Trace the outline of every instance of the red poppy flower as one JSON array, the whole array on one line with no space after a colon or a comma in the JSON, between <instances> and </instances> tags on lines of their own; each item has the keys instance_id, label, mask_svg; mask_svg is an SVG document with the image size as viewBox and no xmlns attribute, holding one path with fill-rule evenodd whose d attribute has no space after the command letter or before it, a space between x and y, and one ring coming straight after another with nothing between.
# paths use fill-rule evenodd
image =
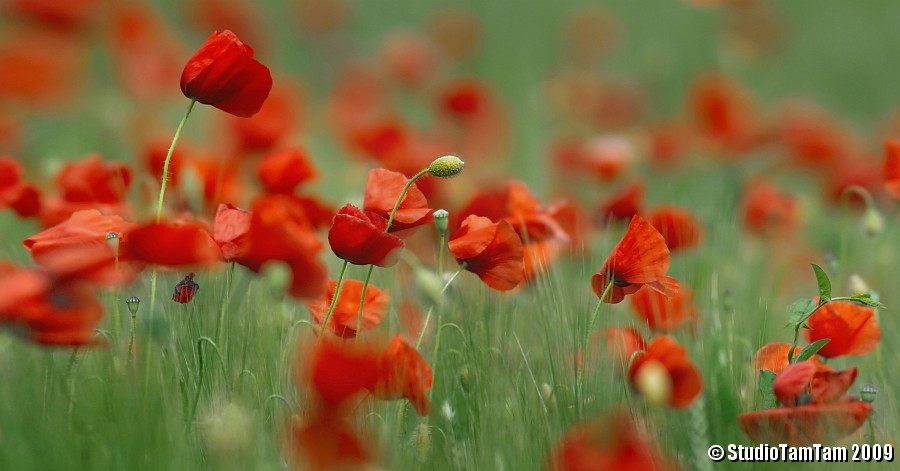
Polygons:
<instances>
[{"instance_id":1,"label":"red poppy flower","mask_svg":"<svg viewBox=\"0 0 900 471\"><path fill-rule=\"evenodd\" d=\"M676 329L684 323L696 319L697 314L693 298L693 291L686 287L680 287L679 291L673 295L668 297L661 293L647 286L638 290L631 298L631 305L639 320L645 322L651 330L670 331Z\"/></svg>"},{"instance_id":2,"label":"red poppy flower","mask_svg":"<svg viewBox=\"0 0 900 471\"><path fill-rule=\"evenodd\" d=\"M176 285L173 293L172 300L179 303L184 304L191 302L194 296L200 290L200 285L193 281L195 274L192 272L187 275L178 283Z\"/></svg>"},{"instance_id":3,"label":"red poppy flower","mask_svg":"<svg viewBox=\"0 0 900 471\"><path fill-rule=\"evenodd\" d=\"M637 181L628 185L602 203L596 213L595 219L599 224L604 225L610 220L626 220L642 212L644 193L644 186L642 182Z\"/></svg>"},{"instance_id":4,"label":"red poppy flower","mask_svg":"<svg viewBox=\"0 0 900 471\"><path fill-rule=\"evenodd\" d=\"M307 298L316 298L326 289L327 271L323 263L316 257L323 247L323 242L317 234L302 203L295 198L284 195L266 195L257 198L252 204L250 226L246 236L245 248L234 260L258 273L269 261L282 261L291 267L292 277L289 293L294 297Z\"/></svg>"},{"instance_id":5,"label":"red poppy flower","mask_svg":"<svg viewBox=\"0 0 900 471\"><path fill-rule=\"evenodd\" d=\"M885 145L884 176L884 184L887 191L893 198L900 199L900 140L886 140Z\"/></svg>"},{"instance_id":6,"label":"red poppy flower","mask_svg":"<svg viewBox=\"0 0 900 471\"><path fill-rule=\"evenodd\" d=\"M639 330L633 327L618 327L612 326L607 328L606 334L607 348L607 355L618 364L627 366L634 354L647 349L647 344Z\"/></svg>"},{"instance_id":7,"label":"red poppy flower","mask_svg":"<svg viewBox=\"0 0 900 471\"><path fill-rule=\"evenodd\" d=\"M114 162L104 162L100 155L92 154L82 160L67 164L60 170L56 177L56 182L61 190L64 200L74 203L88 203L117 204L122 202L126 197L131 181L131 171L126 165Z\"/></svg>"},{"instance_id":8,"label":"red poppy flower","mask_svg":"<svg viewBox=\"0 0 900 471\"><path fill-rule=\"evenodd\" d=\"M818 169L832 165L842 160L854 152L854 146L850 134L831 116L814 104L794 102L789 104L781 112L781 117L779 127L780 141L786 146L791 158L796 164Z\"/></svg>"},{"instance_id":9,"label":"red poppy flower","mask_svg":"<svg viewBox=\"0 0 900 471\"><path fill-rule=\"evenodd\" d=\"M761 134L759 121L751 98L745 89L725 76L717 75L705 75L696 80L692 88L689 105L698 129L711 143L733 152L743 152L760 142Z\"/></svg>"},{"instance_id":10,"label":"red poppy flower","mask_svg":"<svg viewBox=\"0 0 900 471\"><path fill-rule=\"evenodd\" d=\"M519 285L524 279L524 247L519 237L508 222L504 221L493 223L487 218L471 215L464 221L459 229L452 234L448 243L449 250L460 264L465 263L467 270L475 274L490 287L499 291L508 291Z\"/></svg>"},{"instance_id":11,"label":"red poppy flower","mask_svg":"<svg viewBox=\"0 0 900 471\"><path fill-rule=\"evenodd\" d=\"M299 371L294 380L299 390L310 387L320 406L322 415L341 415L361 392L374 390L378 379L380 364L380 350L370 343L344 342L326 337L317 342L312 353L307 356L297 356L309 362L307 371Z\"/></svg>"},{"instance_id":12,"label":"red poppy flower","mask_svg":"<svg viewBox=\"0 0 900 471\"><path fill-rule=\"evenodd\" d=\"M221 249L225 260L233 260L243 254L246 249L246 236L249 231L252 217L249 212L236 207L230 204L220 204L217 210L214 221L213 238Z\"/></svg>"},{"instance_id":13,"label":"red poppy flower","mask_svg":"<svg viewBox=\"0 0 900 471\"><path fill-rule=\"evenodd\" d=\"M755 233L781 233L790 231L798 218L799 212L799 207L794 197L780 189L771 183L763 181L757 181L748 185L745 189L742 205L743 209L743 219L745 227Z\"/></svg>"},{"instance_id":14,"label":"red poppy flower","mask_svg":"<svg viewBox=\"0 0 900 471\"><path fill-rule=\"evenodd\" d=\"M603 302L614 304L621 302L626 295L634 293L645 285L667 296L677 293L678 285L676 280L665 275L670 265L669 251L661 234L652 226L639 216L634 216L625 234L610 254L598 272L591 279L592 290L600 298L611 283L612 285Z\"/></svg>"},{"instance_id":15,"label":"red poppy flower","mask_svg":"<svg viewBox=\"0 0 900 471\"><path fill-rule=\"evenodd\" d=\"M758 350L754 356L754 369L758 372L762 370L766 370L771 371L777 374L788 365L788 352L791 350L792 344L772 342L763 346ZM817 365L819 369L828 370L831 369L815 356L809 360ZM794 355L799 354L803 347L797 345L794 349Z\"/></svg>"},{"instance_id":16,"label":"red poppy flower","mask_svg":"<svg viewBox=\"0 0 900 471\"><path fill-rule=\"evenodd\" d=\"M332 226L328 234L328 239L333 252L340 258L354 264L361 265L374 265L382 267L389 267L394 265L399 259L404 243L400 238L392 234L385 232L386 220L375 213L363 211L351 204L347 204L335 215Z\"/></svg>"},{"instance_id":17,"label":"red poppy flower","mask_svg":"<svg viewBox=\"0 0 900 471\"><path fill-rule=\"evenodd\" d=\"M258 112L267 98L272 86L272 79L268 68L253 58L254 53L252 48L246 45L229 30L213 33L188 61L183 71L181 79L181 89L185 96L205 104L211 105L230 114L241 117L250 117Z\"/></svg>"},{"instance_id":18,"label":"red poppy flower","mask_svg":"<svg viewBox=\"0 0 900 471\"><path fill-rule=\"evenodd\" d=\"M367 212L376 213L387 221L403 189L409 179L401 173L380 168L376 168L369 171L366 187L363 210ZM429 208L425 196L414 183L409 188L400 204L388 232L397 232L433 222L433 210Z\"/></svg>"},{"instance_id":19,"label":"red poppy flower","mask_svg":"<svg viewBox=\"0 0 900 471\"><path fill-rule=\"evenodd\" d=\"M603 181L612 181L628 170L634 164L636 151L630 140L623 136L613 135L605 135L592 138L584 143L581 150L583 163L581 171L588 171L597 178Z\"/></svg>"},{"instance_id":20,"label":"red poppy flower","mask_svg":"<svg viewBox=\"0 0 900 471\"><path fill-rule=\"evenodd\" d=\"M0 45L0 70L5 71L0 76L0 100L20 103L27 107L42 107L48 109L58 109L73 97L84 75L83 71L88 69L86 41L73 41L69 36L35 28L13 28L7 23Z\"/></svg>"},{"instance_id":21,"label":"red poppy flower","mask_svg":"<svg viewBox=\"0 0 900 471\"><path fill-rule=\"evenodd\" d=\"M289 451L299 463L302 463L304 469L323 471L338 469L355 469L364 465L373 459L372 452L365 444L366 440L343 418L324 415L318 415L309 420L302 420L298 415L293 418L289 439Z\"/></svg>"},{"instance_id":22,"label":"red poppy flower","mask_svg":"<svg viewBox=\"0 0 900 471\"><path fill-rule=\"evenodd\" d=\"M134 229L128 234L128 238L122 241L121 249L122 259L169 266L197 265L214 263L223 260L221 250L209 233L207 228L198 223L189 223L179 224L168 222L148 224Z\"/></svg>"},{"instance_id":23,"label":"red poppy flower","mask_svg":"<svg viewBox=\"0 0 900 471\"><path fill-rule=\"evenodd\" d=\"M675 206L663 205L656 208L648 217L648 222L658 230L665 240L667 246L672 252L697 246L702 240L704 236L703 226L693 214L687 210Z\"/></svg>"},{"instance_id":24,"label":"red poppy flower","mask_svg":"<svg viewBox=\"0 0 900 471\"><path fill-rule=\"evenodd\" d=\"M778 401L785 406L795 406L802 403L825 403L834 402L840 399L854 382L857 375L857 369L853 367L844 371L821 370L814 362L804 361L788 365L779 372L773 384L773 392Z\"/></svg>"},{"instance_id":25,"label":"red poppy flower","mask_svg":"<svg viewBox=\"0 0 900 471\"><path fill-rule=\"evenodd\" d=\"M482 83L475 79L468 78L466 79L459 79L446 85L439 92L439 101L438 99L439 110L451 116L462 119L468 118L476 115L484 111L489 104L490 98L488 91Z\"/></svg>"},{"instance_id":26,"label":"red poppy flower","mask_svg":"<svg viewBox=\"0 0 900 471\"><path fill-rule=\"evenodd\" d=\"M831 358L841 356L860 356L870 353L875 350L881 338L881 331L873 308L859 305L848 301L834 301L826 304L815 311L806 322L809 328L803 330L804 336L810 343L823 339L831 339L817 354L826 358Z\"/></svg>"},{"instance_id":27,"label":"red poppy flower","mask_svg":"<svg viewBox=\"0 0 900 471\"><path fill-rule=\"evenodd\" d=\"M186 175L193 171L194 182L199 184L205 202L210 205L217 205L223 202L236 201L243 198L244 185L240 162L236 157L224 158L204 153L198 153L185 160L181 173Z\"/></svg>"},{"instance_id":28,"label":"red poppy flower","mask_svg":"<svg viewBox=\"0 0 900 471\"><path fill-rule=\"evenodd\" d=\"M289 148L267 154L256 166L257 175L268 193L280 193L289 194L293 192L297 186L316 177L316 172L306 152L298 148Z\"/></svg>"},{"instance_id":29,"label":"red poppy flower","mask_svg":"<svg viewBox=\"0 0 900 471\"><path fill-rule=\"evenodd\" d=\"M396 334L381 355L379 378L374 391L376 397L387 400L402 398L407 398L420 416L428 415L431 410L431 403L427 395L433 384L433 377L431 368L415 347L406 342L400 334Z\"/></svg>"},{"instance_id":30,"label":"red poppy flower","mask_svg":"<svg viewBox=\"0 0 900 471\"><path fill-rule=\"evenodd\" d=\"M144 145L142 158L145 171L160 183L162 178L165 162L171 142L171 137L163 139L155 139L148 142ZM174 150L169 161L167 184L174 188L178 187L182 170L182 165L183 157L189 153L184 150L187 146L182 140Z\"/></svg>"},{"instance_id":31,"label":"red poppy flower","mask_svg":"<svg viewBox=\"0 0 900 471\"><path fill-rule=\"evenodd\" d=\"M12 158L0 156L0 208L8 207L13 209L20 217L30 217L38 214L41 208L40 196L37 190L32 186L21 181L21 176L22 168L20 163Z\"/></svg>"},{"instance_id":32,"label":"red poppy flower","mask_svg":"<svg viewBox=\"0 0 900 471\"><path fill-rule=\"evenodd\" d=\"M639 431L631 418L625 413L618 413L606 419L593 421L575 426L557 444L550 458L549 469L555 471L639 470L672 471L680 469L676 464L665 459L649 436Z\"/></svg>"},{"instance_id":33,"label":"red poppy flower","mask_svg":"<svg viewBox=\"0 0 900 471\"><path fill-rule=\"evenodd\" d=\"M672 407L680 408L689 407L700 394L703 388L701 377L694 363L688 358L686 349L669 336L663 335L654 337L645 352L636 356L630 366L628 375L630 383L638 392L655 400L662 400ZM661 374L661 378L647 377Z\"/></svg>"},{"instance_id":34,"label":"red poppy flower","mask_svg":"<svg viewBox=\"0 0 900 471\"><path fill-rule=\"evenodd\" d=\"M108 26L107 41L113 66L122 89L126 92L140 99L149 100L169 98L175 91L172 86L172 77L177 76L183 64L184 47L177 35L167 23L158 10L143 2L122 2L110 6L110 20L102 22L103 26Z\"/></svg>"},{"instance_id":35,"label":"red poppy flower","mask_svg":"<svg viewBox=\"0 0 900 471\"><path fill-rule=\"evenodd\" d=\"M101 4L98 0L72 0L64 2L59 2L51 0L7 0L2 7L8 12L24 16L38 21L50 27L64 32L85 26L93 20Z\"/></svg>"},{"instance_id":36,"label":"red poppy flower","mask_svg":"<svg viewBox=\"0 0 900 471\"><path fill-rule=\"evenodd\" d=\"M345 279L342 284L340 294L329 322L328 328L337 335L344 338L352 338L358 335L357 327L363 283L353 279ZM366 298L363 303L362 318L359 327L362 331L370 330L378 326L386 314L390 303L389 290L382 291L377 287L369 285L366 290ZM320 325L324 320L335 293L338 281L331 280L323 297L316 300L307 302L307 306L316 322Z\"/></svg>"},{"instance_id":37,"label":"red poppy flower","mask_svg":"<svg viewBox=\"0 0 900 471\"><path fill-rule=\"evenodd\" d=\"M103 215L97 210L92 209L75 212L64 222L42 231L24 240L23 244L25 248L31 252L32 256L39 265L44 260L54 257L52 253L62 248L76 247L94 242L105 242L106 235L113 231L122 239L138 225L129 222L116 215Z\"/></svg>"},{"instance_id":38,"label":"red poppy flower","mask_svg":"<svg viewBox=\"0 0 900 471\"><path fill-rule=\"evenodd\" d=\"M284 140L291 132L296 130L303 113L298 97L299 93L279 82L279 84L274 86L270 94L257 114L249 118L238 118L227 115L227 128L237 141L237 148L242 151L255 151L272 149Z\"/></svg>"}]
</instances>

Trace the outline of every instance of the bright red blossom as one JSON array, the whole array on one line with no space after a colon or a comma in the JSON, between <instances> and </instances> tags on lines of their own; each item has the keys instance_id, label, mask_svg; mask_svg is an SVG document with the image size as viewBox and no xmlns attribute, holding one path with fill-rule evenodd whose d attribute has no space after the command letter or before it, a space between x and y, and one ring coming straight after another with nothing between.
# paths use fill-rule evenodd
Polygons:
<instances>
[{"instance_id":1,"label":"bright red blossom","mask_svg":"<svg viewBox=\"0 0 900 471\"><path fill-rule=\"evenodd\" d=\"M884 180L884 185L887 192L895 199L900 199L900 140L892 140L885 141Z\"/></svg>"},{"instance_id":2,"label":"bright red blossom","mask_svg":"<svg viewBox=\"0 0 900 471\"><path fill-rule=\"evenodd\" d=\"M663 237L669 250L673 252L694 247L700 243L704 236L703 227L697 218L688 210L668 205L664 205L656 208L648 217L648 222L658 230Z\"/></svg>"},{"instance_id":3,"label":"bright red blossom","mask_svg":"<svg viewBox=\"0 0 900 471\"><path fill-rule=\"evenodd\" d=\"M170 266L198 265L215 263L222 260L222 252L204 225L197 223L186 223L180 224L168 222L146 224L134 229L128 234L128 238L122 241L121 248L121 257L126 260Z\"/></svg>"},{"instance_id":4,"label":"bright red blossom","mask_svg":"<svg viewBox=\"0 0 900 471\"><path fill-rule=\"evenodd\" d=\"M387 221L408 179L404 174L380 168L376 168L369 171L366 187L363 210L369 212L376 213ZM396 232L427 224L433 221L433 210L429 208L425 197L414 182L409 188L398 208L388 232Z\"/></svg>"},{"instance_id":5,"label":"bright red blossom","mask_svg":"<svg viewBox=\"0 0 900 471\"><path fill-rule=\"evenodd\" d=\"M519 237L508 222L504 221L493 223L488 218L470 215L452 235L447 247L460 264L465 263L467 270L477 275L490 287L499 291L508 291L519 285L524 279L524 247Z\"/></svg>"},{"instance_id":6,"label":"bright red blossom","mask_svg":"<svg viewBox=\"0 0 900 471\"><path fill-rule=\"evenodd\" d=\"M256 172L266 191L270 193L282 193L289 194L293 192L297 186L316 177L316 172L308 156L304 150L297 148L288 148L267 154L257 165Z\"/></svg>"},{"instance_id":7,"label":"bright red blossom","mask_svg":"<svg viewBox=\"0 0 900 471\"><path fill-rule=\"evenodd\" d=\"M831 339L828 343L818 351L818 355L827 358L842 356L860 356L873 352L881 340L881 330L873 308L859 305L848 301L835 301L827 303L815 311L806 322L810 329L803 329L804 336L809 343L824 339Z\"/></svg>"},{"instance_id":8,"label":"bright red blossom","mask_svg":"<svg viewBox=\"0 0 900 471\"><path fill-rule=\"evenodd\" d=\"M332 226L328 234L329 243L335 255L344 260L357 265L374 265L382 267L390 267L397 263L404 244L400 238L385 231L387 221L375 213L363 211L351 204L347 204L335 215Z\"/></svg>"},{"instance_id":9,"label":"bright red blossom","mask_svg":"<svg viewBox=\"0 0 900 471\"><path fill-rule=\"evenodd\" d=\"M630 297L632 308L639 319L648 325L651 330L670 331L676 329L686 322L694 321L697 316L692 289L682 286L677 293L668 297L658 291L648 287L643 287Z\"/></svg>"},{"instance_id":10,"label":"bright red blossom","mask_svg":"<svg viewBox=\"0 0 900 471\"><path fill-rule=\"evenodd\" d=\"M21 179L22 168L20 163L14 159L9 157L0 156L0 209L7 207L12 208L20 217L30 217L36 215L40 210L40 195L34 186L24 183Z\"/></svg>"},{"instance_id":11,"label":"bright red blossom","mask_svg":"<svg viewBox=\"0 0 900 471\"><path fill-rule=\"evenodd\" d=\"M337 335L344 338L352 338L358 336L357 327L363 331L371 330L379 325L386 314L390 302L389 291L380 289L370 284L366 289L366 296L363 305L361 322L358 327L361 296L364 283L353 279L346 279L342 283L340 293L329 323L328 328ZM337 281L331 280L323 297L307 302L307 306L316 322L320 324L324 321L335 294L337 286Z\"/></svg>"}]
</instances>

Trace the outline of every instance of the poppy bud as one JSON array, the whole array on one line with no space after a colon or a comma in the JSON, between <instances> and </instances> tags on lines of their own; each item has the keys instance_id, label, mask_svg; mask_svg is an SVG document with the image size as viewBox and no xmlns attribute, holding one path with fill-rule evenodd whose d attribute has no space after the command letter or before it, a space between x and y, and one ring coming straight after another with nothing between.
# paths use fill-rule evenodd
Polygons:
<instances>
[{"instance_id":1,"label":"poppy bud","mask_svg":"<svg viewBox=\"0 0 900 471\"><path fill-rule=\"evenodd\" d=\"M873 237L878 236L883 231L884 225L884 218L878 210L871 206L866 211L864 218L864 227L868 236Z\"/></svg>"},{"instance_id":2,"label":"poppy bud","mask_svg":"<svg viewBox=\"0 0 900 471\"><path fill-rule=\"evenodd\" d=\"M870 403L874 402L876 396L878 391L876 386L872 384L866 384L861 387L860 394L860 399L866 403Z\"/></svg>"},{"instance_id":3,"label":"poppy bud","mask_svg":"<svg viewBox=\"0 0 900 471\"><path fill-rule=\"evenodd\" d=\"M126 305L128 309L132 315L136 315L140 303L140 299L135 296L132 296L126 300Z\"/></svg>"},{"instance_id":4,"label":"poppy bud","mask_svg":"<svg viewBox=\"0 0 900 471\"><path fill-rule=\"evenodd\" d=\"M254 51L240 40L232 31L214 32L188 61L183 71L180 84L185 96L201 103L211 105L230 114L240 117L250 117L257 113L268 96L272 86L272 79L268 68L253 58Z\"/></svg>"},{"instance_id":5,"label":"poppy bud","mask_svg":"<svg viewBox=\"0 0 900 471\"><path fill-rule=\"evenodd\" d=\"M434 160L428 167L428 172L432 175L438 177L445 178L454 176L462 172L464 167L464 162L459 157L452 155L445 155Z\"/></svg>"},{"instance_id":6,"label":"poppy bud","mask_svg":"<svg viewBox=\"0 0 900 471\"><path fill-rule=\"evenodd\" d=\"M445 210L439 209L433 212L435 226L442 238L446 232L448 225L448 219L449 213Z\"/></svg>"}]
</instances>

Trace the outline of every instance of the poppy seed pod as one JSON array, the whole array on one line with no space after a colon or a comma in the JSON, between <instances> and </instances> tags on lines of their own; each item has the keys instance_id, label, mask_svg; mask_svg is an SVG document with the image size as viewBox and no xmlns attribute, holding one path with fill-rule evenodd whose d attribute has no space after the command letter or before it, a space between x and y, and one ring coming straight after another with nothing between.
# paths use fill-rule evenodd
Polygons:
<instances>
[{"instance_id":1,"label":"poppy seed pod","mask_svg":"<svg viewBox=\"0 0 900 471\"><path fill-rule=\"evenodd\" d=\"M428 167L428 173L437 177L445 178L454 176L462 172L464 168L464 162L458 157L454 155L445 155L434 160Z\"/></svg>"},{"instance_id":2,"label":"poppy seed pod","mask_svg":"<svg viewBox=\"0 0 900 471\"><path fill-rule=\"evenodd\" d=\"M433 213L435 226L441 236L445 234L448 227L448 222L449 214L446 210L438 209Z\"/></svg>"},{"instance_id":3,"label":"poppy seed pod","mask_svg":"<svg viewBox=\"0 0 900 471\"><path fill-rule=\"evenodd\" d=\"M139 297L132 296L126 300L126 305L128 309L132 315L136 315L139 307L140 301Z\"/></svg>"}]
</instances>

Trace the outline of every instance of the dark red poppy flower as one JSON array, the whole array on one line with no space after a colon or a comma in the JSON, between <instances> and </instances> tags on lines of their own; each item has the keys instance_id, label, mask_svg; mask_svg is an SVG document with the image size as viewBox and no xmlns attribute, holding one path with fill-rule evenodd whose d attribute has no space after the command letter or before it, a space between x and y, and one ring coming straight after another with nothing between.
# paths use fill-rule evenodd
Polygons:
<instances>
[{"instance_id":1,"label":"dark red poppy flower","mask_svg":"<svg viewBox=\"0 0 900 471\"><path fill-rule=\"evenodd\" d=\"M836 301L827 303L815 311L807 321L808 329L803 330L804 336L809 343L824 339L831 339L817 354L826 358L832 358L840 356L860 356L870 353L875 350L881 340L881 330L873 308L846 301Z\"/></svg>"},{"instance_id":2,"label":"dark red poppy flower","mask_svg":"<svg viewBox=\"0 0 900 471\"><path fill-rule=\"evenodd\" d=\"M427 395L433 384L433 377L431 368L415 347L406 342L400 334L396 334L381 355L380 363L379 378L374 391L375 396L387 400L392 400L402 398L407 398L420 416L428 415L431 410L431 403Z\"/></svg>"},{"instance_id":3,"label":"dark red poppy flower","mask_svg":"<svg viewBox=\"0 0 900 471\"><path fill-rule=\"evenodd\" d=\"M475 274L490 287L499 291L508 291L519 285L524 279L524 246L510 224L504 220L494 224L488 218L470 215L451 236L447 246L459 264L466 263L466 270Z\"/></svg>"},{"instance_id":4,"label":"dark red poppy flower","mask_svg":"<svg viewBox=\"0 0 900 471\"><path fill-rule=\"evenodd\" d=\"M179 303L184 304L189 303L200 289L200 285L193 280L195 275L192 271L176 284L173 294L172 300Z\"/></svg>"},{"instance_id":5,"label":"dark red poppy flower","mask_svg":"<svg viewBox=\"0 0 900 471\"><path fill-rule=\"evenodd\" d=\"M887 192L895 199L900 199L900 140L892 140L885 141L884 180L884 185Z\"/></svg>"},{"instance_id":6,"label":"dark red poppy flower","mask_svg":"<svg viewBox=\"0 0 900 471\"><path fill-rule=\"evenodd\" d=\"M663 205L656 208L647 218L649 223L657 229L663 237L669 250L673 252L694 247L700 243L704 236L703 226L695 216L688 210L674 206Z\"/></svg>"},{"instance_id":7,"label":"dark red poppy flower","mask_svg":"<svg viewBox=\"0 0 900 471\"><path fill-rule=\"evenodd\" d=\"M665 275L670 265L669 251L661 234L652 226L639 216L634 216L625 234L607 258L597 274L593 275L591 282L592 290L600 298L610 285L607 295L601 301L613 304L621 302L626 295L634 293L645 285L667 296L675 294L678 290L678 281Z\"/></svg>"},{"instance_id":8,"label":"dark red poppy flower","mask_svg":"<svg viewBox=\"0 0 900 471\"><path fill-rule=\"evenodd\" d=\"M369 285L366 290L366 297L363 305L361 323L358 324L363 283L353 279L345 279L342 284L340 294L329 322L328 328L337 335L344 338L352 338L358 335L357 329L358 327L363 331L371 330L379 325L386 314L390 301L389 290L383 291L373 285ZM307 306L316 322L320 324L324 321L335 294L337 281L331 280L323 297L307 302Z\"/></svg>"},{"instance_id":9,"label":"dark red poppy flower","mask_svg":"<svg viewBox=\"0 0 900 471\"><path fill-rule=\"evenodd\" d=\"M756 233L782 233L790 231L794 227L799 215L799 208L796 199L791 195L783 191L771 183L763 181L757 181L747 185L745 189L742 203L744 224L747 229Z\"/></svg>"},{"instance_id":10,"label":"dark red poppy flower","mask_svg":"<svg viewBox=\"0 0 900 471\"><path fill-rule=\"evenodd\" d=\"M604 225L611 220L627 220L642 212L643 206L644 190L644 186L642 182L636 181L624 187L601 204L595 214L595 219L598 224Z\"/></svg>"},{"instance_id":11,"label":"dark red poppy flower","mask_svg":"<svg viewBox=\"0 0 900 471\"><path fill-rule=\"evenodd\" d=\"M301 125L303 111L301 102L299 86L291 87L279 82L272 90L259 112L250 118L241 118L225 115L227 120L226 124L227 128L234 137L239 151L263 151L271 149L278 145Z\"/></svg>"},{"instance_id":12,"label":"dark red poppy flower","mask_svg":"<svg viewBox=\"0 0 900 471\"><path fill-rule=\"evenodd\" d=\"M361 265L374 265L382 267L389 267L397 263L404 244L400 238L385 231L387 221L379 215L371 212L365 212L351 204L347 204L335 215L332 226L328 234L328 239L333 252L340 258L354 264Z\"/></svg>"},{"instance_id":13,"label":"dark red poppy flower","mask_svg":"<svg viewBox=\"0 0 900 471\"><path fill-rule=\"evenodd\" d=\"M696 319L697 314L694 302L693 291L689 288L681 286L676 294L668 296L648 287L643 287L631 296L631 305L639 320L643 321L652 331L670 331L676 329L685 323Z\"/></svg>"},{"instance_id":14,"label":"dark red poppy flower","mask_svg":"<svg viewBox=\"0 0 900 471\"><path fill-rule=\"evenodd\" d=\"M302 298L315 298L321 295L326 288L327 274L326 266L317 258L324 245L321 238L317 235L304 206L298 199L285 195L265 195L255 199L251 207L250 225L240 254L234 258L239 263L259 273L263 266L272 261L280 261L290 265L292 280L288 291L292 296Z\"/></svg>"},{"instance_id":15,"label":"dark red poppy flower","mask_svg":"<svg viewBox=\"0 0 900 471\"><path fill-rule=\"evenodd\" d=\"M22 168L19 162L9 157L0 156L0 209L7 207L12 208L20 217L29 217L37 215L40 211L41 207L40 195L34 186L24 183L21 179Z\"/></svg>"},{"instance_id":16,"label":"dark red poppy flower","mask_svg":"<svg viewBox=\"0 0 900 471\"><path fill-rule=\"evenodd\" d=\"M690 406L702 391L703 385L699 372L696 366L687 355L687 350L670 336L662 335L653 338L644 353L636 355L630 366L628 375L630 383L635 389L650 400L666 403L672 407L681 408Z\"/></svg>"},{"instance_id":17,"label":"dark red poppy flower","mask_svg":"<svg viewBox=\"0 0 900 471\"><path fill-rule=\"evenodd\" d=\"M250 117L258 112L267 98L272 86L272 79L268 68L253 58L254 53L252 48L246 45L231 31L214 32L187 63L181 76L181 89L185 96L205 104L211 105L230 114L241 117Z\"/></svg>"},{"instance_id":18,"label":"dark red poppy flower","mask_svg":"<svg viewBox=\"0 0 900 471\"><path fill-rule=\"evenodd\" d=\"M578 425L569 430L556 446L552 453L548 467L551 471L643 470L672 471L680 469L675 463L664 458L650 436L640 431L629 416L624 413L617 413L610 417Z\"/></svg>"},{"instance_id":19,"label":"dark red poppy flower","mask_svg":"<svg viewBox=\"0 0 900 471\"><path fill-rule=\"evenodd\" d=\"M763 346L758 350L754 356L754 369L758 372L765 370L771 371L777 374L788 365L788 352L791 350L792 344L772 342ZM831 369L815 356L809 360L817 365L819 369L828 370ZM794 355L799 354L803 347L797 345L794 349Z\"/></svg>"},{"instance_id":20,"label":"dark red poppy flower","mask_svg":"<svg viewBox=\"0 0 900 471\"><path fill-rule=\"evenodd\" d=\"M306 152L299 148L294 147L273 152L268 154L259 161L256 168L257 174L266 191L270 193L280 193L289 194L293 192L297 186L316 177L316 172Z\"/></svg>"},{"instance_id":21,"label":"dark red poppy flower","mask_svg":"<svg viewBox=\"0 0 900 471\"><path fill-rule=\"evenodd\" d=\"M121 250L122 258L126 260L169 266L177 266L211 264L222 260L222 251L209 233L207 228L198 223L189 223L179 224L168 222L146 224L135 229L128 234L128 238L122 241Z\"/></svg>"},{"instance_id":22,"label":"dark red poppy flower","mask_svg":"<svg viewBox=\"0 0 900 471\"><path fill-rule=\"evenodd\" d=\"M404 187L409 179L401 173L380 168L376 168L369 171L366 187L363 210L367 212L376 213L387 221ZM388 232L397 232L433 222L433 210L429 208L425 196L418 188L414 182L409 188L398 208Z\"/></svg>"},{"instance_id":23,"label":"dark red poppy flower","mask_svg":"<svg viewBox=\"0 0 900 471\"><path fill-rule=\"evenodd\" d=\"M856 378L857 372L855 367L842 371L823 371L813 362L805 361L785 366L777 376L773 385L773 392L783 407L741 414L738 418L742 429L750 438L759 443L785 443L796 446L814 443L827 443L850 434L861 426L870 415L872 408L868 403L855 401L844 395Z\"/></svg>"}]
</instances>

